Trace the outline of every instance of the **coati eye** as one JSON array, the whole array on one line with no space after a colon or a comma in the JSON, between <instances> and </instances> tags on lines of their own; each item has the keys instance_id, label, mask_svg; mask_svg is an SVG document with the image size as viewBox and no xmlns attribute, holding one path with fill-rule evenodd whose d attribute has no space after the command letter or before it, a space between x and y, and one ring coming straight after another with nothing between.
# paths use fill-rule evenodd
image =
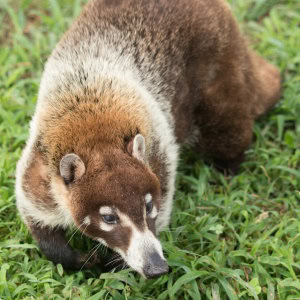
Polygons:
<instances>
[{"instance_id":1,"label":"coati eye","mask_svg":"<svg viewBox=\"0 0 300 300\"><path fill-rule=\"evenodd\" d=\"M118 217L114 215L102 215L102 217L105 223L110 224L116 224L118 220Z\"/></svg>"},{"instance_id":2,"label":"coati eye","mask_svg":"<svg viewBox=\"0 0 300 300\"><path fill-rule=\"evenodd\" d=\"M149 214L150 214L153 208L153 203L151 199L147 204L146 202L146 213Z\"/></svg>"},{"instance_id":3,"label":"coati eye","mask_svg":"<svg viewBox=\"0 0 300 300\"><path fill-rule=\"evenodd\" d=\"M147 193L145 197L146 207L146 211L147 215L150 214L153 208L152 196L149 192L148 195Z\"/></svg>"}]
</instances>

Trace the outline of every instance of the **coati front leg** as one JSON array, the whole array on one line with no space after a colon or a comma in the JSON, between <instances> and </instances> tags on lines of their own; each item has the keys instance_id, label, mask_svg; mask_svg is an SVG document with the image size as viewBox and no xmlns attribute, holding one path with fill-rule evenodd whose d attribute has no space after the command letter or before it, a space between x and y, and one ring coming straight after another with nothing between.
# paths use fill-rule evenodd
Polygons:
<instances>
[{"instance_id":1,"label":"coati front leg","mask_svg":"<svg viewBox=\"0 0 300 300\"><path fill-rule=\"evenodd\" d=\"M57 228L52 228L48 226L43 226L41 227L34 224L30 224L30 229L34 238L35 238L38 243L40 249L46 257L50 260L55 264L62 264L64 268L71 270L78 270L82 268L88 269L92 267L99 262L98 256L94 254L90 257L86 254L79 251L71 248L66 238L64 229L56 227Z\"/></svg>"}]
</instances>

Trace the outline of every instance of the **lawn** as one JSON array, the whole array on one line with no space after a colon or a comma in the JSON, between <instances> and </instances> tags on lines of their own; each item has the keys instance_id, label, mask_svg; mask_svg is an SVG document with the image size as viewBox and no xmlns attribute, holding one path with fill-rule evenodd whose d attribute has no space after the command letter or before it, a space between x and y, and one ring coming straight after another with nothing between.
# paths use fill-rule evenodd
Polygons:
<instances>
[{"instance_id":1,"label":"lawn","mask_svg":"<svg viewBox=\"0 0 300 300\"><path fill-rule=\"evenodd\" d=\"M177 180L177 189L170 228L160 236L172 272L168 275L152 280L146 280L128 269L114 273L102 273L98 270L71 272L64 270L61 265L55 266L40 253L34 240L16 212L14 189L16 164L28 135L29 121L34 111L43 65L59 38L80 10L85 0L1 0L0 5L0 235L0 299L158 299L269 299L300 299L300 2L296 0L231 0L232 9L243 30L256 50L280 68L284 79L282 98L278 106L254 126L255 139L247 154L247 159L237 176L228 178L206 164L189 149L183 150ZM93 247L93 243L77 234L71 242L80 248Z\"/></svg>"}]
</instances>

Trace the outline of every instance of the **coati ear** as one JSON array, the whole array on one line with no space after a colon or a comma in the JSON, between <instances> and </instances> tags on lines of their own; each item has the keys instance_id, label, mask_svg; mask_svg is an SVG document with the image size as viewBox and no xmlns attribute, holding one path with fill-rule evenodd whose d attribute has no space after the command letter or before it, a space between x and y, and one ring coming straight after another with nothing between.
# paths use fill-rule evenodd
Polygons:
<instances>
[{"instance_id":1,"label":"coati ear","mask_svg":"<svg viewBox=\"0 0 300 300\"><path fill-rule=\"evenodd\" d=\"M65 155L61 160L60 163L60 174L63 178L66 184L70 184L71 183L75 180L81 178L82 176L85 172L85 166L83 162L80 158L80 157L73 153Z\"/></svg>"},{"instance_id":2,"label":"coati ear","mask_svg":"<svg viewBox=\"0 0 300 300\"><path fill-rule=\"evenodd\" d=\"M146 160L146 148L145 141L144 137L140 134L137 134L129 143L128 148L129 153L134 157L143 162L147 161Z\"/></svg>"}]
</instances>

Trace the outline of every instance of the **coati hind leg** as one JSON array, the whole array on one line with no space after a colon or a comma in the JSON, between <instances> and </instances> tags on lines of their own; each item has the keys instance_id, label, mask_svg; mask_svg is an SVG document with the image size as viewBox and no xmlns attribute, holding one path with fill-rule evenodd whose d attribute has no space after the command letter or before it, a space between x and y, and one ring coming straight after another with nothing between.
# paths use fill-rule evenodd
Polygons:
<instances>
[{"instance_id":1,"label":"coati hind leg","mask_svg":"<svg viewBox=\"0 0 300 300\"><path fill-rule=\"evenodd\" d=\"M278 100L280 96L280 78L279 73L276 68L258 56L259 55L252 56L252 54L244 58L244 67L234 67L234 63L230 64L230 59L224 64L224 68L209 85L202 90L201 103L195 111L200 133L199 145L204 154L214 159L215 164L217 168L224 169L234 174L237 172L240 164L243 160L245 151L250 145L253 135L252 130L254 122L257 118L270 110ZM261 61L260 68L258 68L258 60ZM253 63L253 56L256 60Z\"/></svg>"},{"instance_id":2,"label":"coati hind leg","mask_svg":"<svg viewBox=\"0 0 300 300\"><path fill-rule=\"evenodd\" d=\"M218 167L226 169L230 172L236 173L240 164L243 160L244 153L251 143L252 137L252 128L255 120L270 109L279 100L280 92L280 75L276 67L272 65L251 50L242 36L229 8L221 1L217 1L220 11L220 17L211 20L211 35L207 36L202 24L198 24L199 28L198 32L199 46L195 46L195 54L188 64L189 79L191 83L191 89L195 115L194 119L199 132L199 145L201 152L213 159ZM201 43L206 38L208 44ZM201 32L204 37L201 38Z\"/></svg>"},{"instance_id":3,"label":"coati hind leg","mask_svg":"<svg viewBox=\"0 0 300 300\"><path fill-rule=\"evenodd\" d=\"M216 167L227 170L232 173L237 173L240 164L244 158L244 153L248 148L251 142L253 133L252 132L253 124L256 119L270 110L280 98L280 76L278 70L272 65L253 52L250 52L249 56L244 56L244 69L237 68L233 68L216 77L216 80L209 85L203 92L204 105L198 109L201 124L200 129L204 151L208 155L214 159Z\"/></svg>"},{"instance_id":4,"label":"coati hind leg","mask_svg":"<svg viewBox=\"0 0 300 300\"><path fill-rule=\"evenodd\" d=\"M255 88L252 83L253 80L251 72L249 74L247 69L241 66L241 62L245 63L244 58L232 58L230 55L222 57L221 61L217 66L213 63L206 64L200 59L199 67L201 70L197 75L199 79L199 85L202 85L197 94L198 100L198 104L195 110L195 122L199 129L198 149L207 157L213 159L217 168L235 174L238 170L240 164L243 160L244 152L250 145L252 138L252 129L255 117L253 110L255 94ZM213 67L216 69L214 77L210 80L205 82L203 70Z\"/></svg>"}]
</instances>

